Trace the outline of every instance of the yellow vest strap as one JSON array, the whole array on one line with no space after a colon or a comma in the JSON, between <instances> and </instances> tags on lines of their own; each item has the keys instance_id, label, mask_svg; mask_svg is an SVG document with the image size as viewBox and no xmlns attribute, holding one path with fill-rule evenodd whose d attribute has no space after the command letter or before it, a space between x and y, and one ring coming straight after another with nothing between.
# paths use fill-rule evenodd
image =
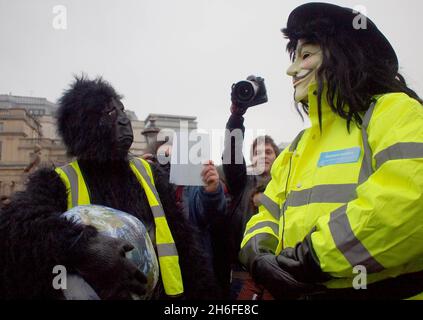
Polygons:
<instances>
[{"instance_id":1,"label":"yellow vest strap","mask_svg":"<svg viewBox=\"0 0 423 320\"><path fill-rule=\"evenodd\" d=\"M156 232L156 242L158 257L164 288L167 295L174 296L182 294L184 290L183 285L182 276L179 264L179 258L176 246L169 227L166 218L158 193L154 185L154 181L151 170L148 163L144 160L136 158L132 158L131 161L131 168L139 181L142 185L146 195L155 220Z\"/></svg>"},{"instance_id":2,"label":"yellow vest strap","mask_svg":"<svg viewBox=\"0 0 423 320\"><path fill-rule=\"evenodd\" d=\"M68 196L67 207L68 210L74 207L81 205L90 205L90 199L87 187L77 161L74 161L64 166L56 169L55 170L60 177L65 185L67 192Z\"/></svg>"}]
</instances>

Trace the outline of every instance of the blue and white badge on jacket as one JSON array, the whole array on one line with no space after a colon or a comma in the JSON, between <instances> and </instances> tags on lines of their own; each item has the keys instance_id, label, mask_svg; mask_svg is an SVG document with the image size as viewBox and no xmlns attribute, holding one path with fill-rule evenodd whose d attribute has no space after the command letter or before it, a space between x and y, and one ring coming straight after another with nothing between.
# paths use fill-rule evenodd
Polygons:
<instances>
[{"instance_id":1,"label":"blue and white badge on jacket","mask_svg":"<svg viewBox=\"0 0 423 320\"><path fill-rule=\"evenodd\" d=\"M361 152L361 148L359 147L355 147L353 148L345 149L328 152L323 152L320 154L320 158L318 162L318 166L320 167L337 164L352 163L354 163L358 161L360 157Z\"/></svg>"}]
</instances>

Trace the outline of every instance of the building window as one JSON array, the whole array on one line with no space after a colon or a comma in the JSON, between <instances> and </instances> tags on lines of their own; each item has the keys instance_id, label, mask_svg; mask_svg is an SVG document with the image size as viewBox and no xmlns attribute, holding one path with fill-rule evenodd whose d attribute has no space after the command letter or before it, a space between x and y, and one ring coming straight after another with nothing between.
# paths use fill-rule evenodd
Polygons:
<instances>
[{"instance_id":1,"label":"building window","mask_svg":"<svg viewBox=\"0 0 423 320\"><path fill-rule=\"evenodd\" d=\"M45 115L45 110L43 109L30 109L29 112L31 115L36 116L41 116Z\"/></svg>"},{"instance_id":2,"label":"building window","mask_svg":"<svg viewBox=\"0 0 423 320\"><path fill-rule=\"evenodd\" d=\"M0 122L0 132L3 132L4 130L4 123Z\"/></svg>"},{"instance_id":3,"label":"building window","mask_svg":"<svg viewBox=\"0 0 423 320\"><path fill-rule=\"evenodd\" d=\"M2 157L2 141L0 141L0 161Z\"/></svg>"}]
</instances>

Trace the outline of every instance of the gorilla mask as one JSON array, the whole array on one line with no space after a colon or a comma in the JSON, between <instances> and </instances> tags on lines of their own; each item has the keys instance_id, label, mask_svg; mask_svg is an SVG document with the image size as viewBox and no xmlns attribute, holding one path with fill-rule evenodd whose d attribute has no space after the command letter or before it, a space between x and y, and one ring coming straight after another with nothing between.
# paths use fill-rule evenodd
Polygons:
<instances>
[{"instance_id":1,"label":"gorilla mask","mask_svg":"<svg viewBox=\"0 0 423 320\"><path fill-rule=\"evenodd\" d=\"M114 133L115 139L115 150L121 152L125 154L129 151L130 146L132 145L133 139L133 132L130 120L126 114L123 105L121 101L113 98L105 110L102 117L108 117L111 122L111 126L115 128Z\"/></svg>"},{"instance_id":2,"label":"gorilla mask","mask_svg":"<svg viewBox=\"0 0 423 320\"><path fill-rule=\"evenodd\" d=\"M101 78L90 80L83 76L74 80L69 89L65 91L59 102L59 107L57 115L59 133L62 137L67 149L69 155L74 156L79 159L102 162L106 161L127 159L128 152L133 140L133 133L130 120L124 111L124 107L121 101L121 96L117 94L112 86Z\"/></svg>"}]
</instances>

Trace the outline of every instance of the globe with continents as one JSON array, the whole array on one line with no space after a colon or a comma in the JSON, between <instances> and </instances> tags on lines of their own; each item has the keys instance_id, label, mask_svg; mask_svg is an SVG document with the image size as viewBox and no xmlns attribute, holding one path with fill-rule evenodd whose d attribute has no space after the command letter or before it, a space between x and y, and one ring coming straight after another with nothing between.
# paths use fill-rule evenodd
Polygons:
<instances>
[{"instance_id":1,"label":"globe with continents","mask_svg":"<svg viewBox=\"0 0 423 320\"><path fill-rule=\"evenodd\" d=\"M126 253L126 257L132 261L147 278L146 293L141 296L132 294L133 299L137 299L146 300L151 298L159 277L159 266L153 245L144 224L137 218L127 213L108 207L96 205L87 205L74 207L63 214L64 218L88 225L94 226L101 234L112 237L126 240L134 246L134 249ZM98 299L98 297L92 288L80 277L76 275L68 275L67 280L67 289L63 291L66 299Z\"/></svg>"}]
</instances>

